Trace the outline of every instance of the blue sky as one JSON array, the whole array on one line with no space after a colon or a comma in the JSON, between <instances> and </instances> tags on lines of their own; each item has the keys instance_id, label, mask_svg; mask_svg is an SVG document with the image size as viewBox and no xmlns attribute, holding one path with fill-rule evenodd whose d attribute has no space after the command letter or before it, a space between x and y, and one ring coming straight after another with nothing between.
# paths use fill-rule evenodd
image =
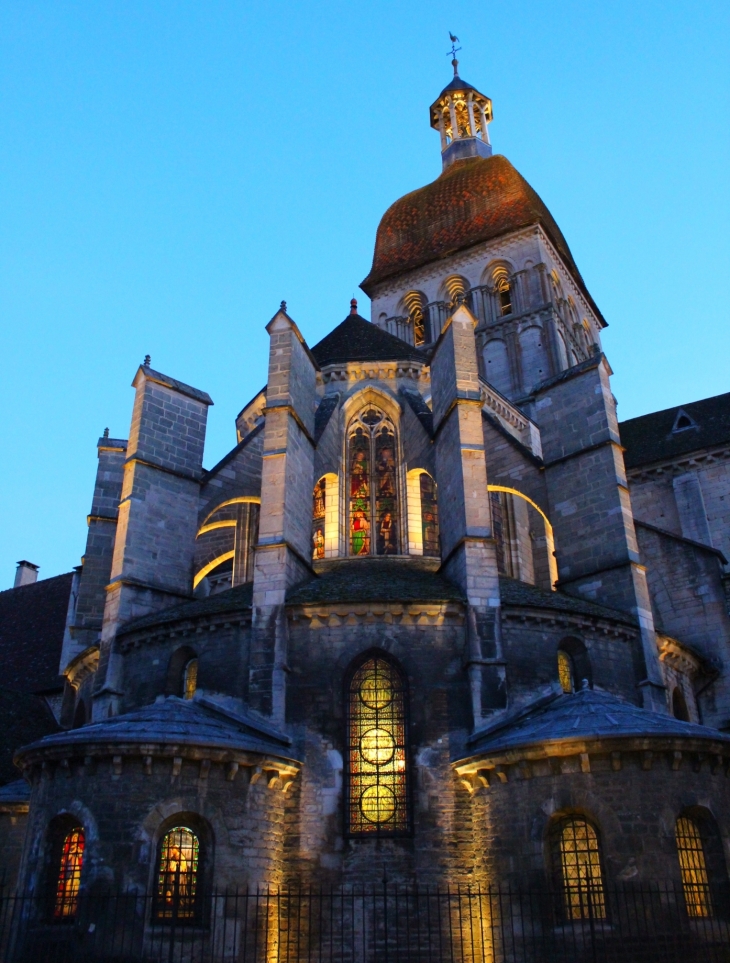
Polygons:
<instances>
[{"instance_id":1,"label":"blue sky","mask_svg":"<svg viewBox=\"0 0 730 963\"><path fill-rule=\"evenodd\" d=\"M0 7L0 257L1 439L0 588L10 586L18 558L38 563L45 578L77 565L84 548L99 434L127 437L136 367L149 352L154 366L213 395L205 462L210 467L235 443L234 416L265 381L267 348L264 326L283 299L311 345L344 317L353 292L369 315L359 283L369 270L377 221L393 199L432 180L440 171L438 135L429 128L427 107L450 77L448 30L461 37L461 75L494 100L493 141L541 195L562 227L590 290L611 325L604 335L621 419L730 390L728 302L730 4L720 2L516 0L509 4L428 0L349 2L130 0L6 0Z\"/></svg>"}]
</instances>

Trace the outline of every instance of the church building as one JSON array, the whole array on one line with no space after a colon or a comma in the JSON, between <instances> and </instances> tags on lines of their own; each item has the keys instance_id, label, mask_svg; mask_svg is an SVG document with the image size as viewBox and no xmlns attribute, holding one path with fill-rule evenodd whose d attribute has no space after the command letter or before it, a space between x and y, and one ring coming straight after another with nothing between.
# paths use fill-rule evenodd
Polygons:
<instances>
[{"instance_id":1,"label":"church building","mask_svg":"<svg viewBox=\"0 0 730 963\"><path fill-rule=\"evenodd\" d=\"M12 728L14 769L0 788L0 853L9 887L38 898L48 919L75 919L84 892L150 893L147 926L204 918L206 893L277 888L399 886L540 888L558 893L567 919L607 918L606 889L619 881L677 884L694 918L720 917L728 900L730 845L730 394L619 423L601 338L605 324L558 225L534 189L490 143L491 100L461 78L454 60L454 76L430 107L430 123L440 138L442 173L432 182L396 200L379 221L371 269L361 285L371 304L368 319L354 298L343 321L312 346L284 301L271 319L267 382L235 418L235 445L215 467L202 468L210 394L160 371L148 356L136 370L129 438L100 437L84 564L61 584L51 682L37 682L32 699L56 683L45 730ZM0 595L0 615L42 589L31 571L26 583ZM21 635L16 622L0 631L0 660Z\"/></svg>"}]
</instances>

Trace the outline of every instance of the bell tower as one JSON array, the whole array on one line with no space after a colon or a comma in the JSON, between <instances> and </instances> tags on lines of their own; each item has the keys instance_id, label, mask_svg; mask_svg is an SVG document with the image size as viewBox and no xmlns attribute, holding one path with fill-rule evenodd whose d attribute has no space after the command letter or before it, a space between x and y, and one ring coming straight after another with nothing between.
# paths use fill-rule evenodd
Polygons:
<instances>
[{"instance_id":1,"label":"bell tower","mask_svg":"<svg viewBox=\"0 0 730 963\"><path fill-rule=\"evenodd\" d=\"M430 107L430 125L440 132L443 170L455 161L470 157L489 157L493 154L488 132L488 125L493 117L491 99L482 94L470 84L459 77L456 48L452 47L454 77Z\"/></svg>"}]
</instances>

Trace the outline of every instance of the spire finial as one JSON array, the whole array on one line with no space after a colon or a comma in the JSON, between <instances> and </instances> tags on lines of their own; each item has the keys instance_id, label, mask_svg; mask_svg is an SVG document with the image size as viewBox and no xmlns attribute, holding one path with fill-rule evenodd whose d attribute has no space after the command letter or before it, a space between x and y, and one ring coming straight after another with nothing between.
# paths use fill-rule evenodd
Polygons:
<instances>
[{"instance_id":1,"label":"spire finial","mask_svg":"<svg viewBox=\"0 0 730 963\"><path fill-rule=\"evenodd\" d=\"M147 353L144 358L143 366L148 367L150 367L151 363L151 356Z\"/></svg>"},{"instance_id":2,"label":"spire finial","mask_svg":"<svg viewBox=\"0 0 730 963\"><path fill-rule=\"evenodd\" d=\"M358 311L357 310L357 300L353 297L350 302L350 315L357 315Z\"/></svg>"},{"instance_id":3,"label":"spire finial","mask_svg":"<svg viewBox=\"0 0 730 963\"><path fill-rule=\"evenodd\" d=\"M458 61L455 54L463 48L455 46L459 42L459 38L449 31L449 36L452 43L452 48L446 55L452 57L452 64L454 71L454 76L458 78Z\"/></svg>"},{"instance_id":4,"label":"spire finial","mask_svg":"<svg viewBox=\"0 0 730 963\"><path fill-rule=\"evenodd\" d=\"M280 304L280 310L285 313L287 312L287 302L283 299Z\"/></svg>"},{"instance_id":5,"label":"spire finial","mask_svg":"<svg viewBox=\"0 0 730 963\"><path fill-rule=\"evenodd\" d=\"M103 436L104 438L108 438L109 436L109 427L105 428L103 432Z\"/></svg>"}]
</instances>

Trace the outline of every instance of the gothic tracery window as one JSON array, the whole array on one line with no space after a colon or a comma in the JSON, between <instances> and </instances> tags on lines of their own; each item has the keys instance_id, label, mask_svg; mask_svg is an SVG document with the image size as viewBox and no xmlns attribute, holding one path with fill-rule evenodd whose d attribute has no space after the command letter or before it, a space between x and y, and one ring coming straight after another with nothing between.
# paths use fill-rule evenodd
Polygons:
<instances>
[{"instance_id":1,"label":"gothic tracery window","mask_svg":"<svg viewBox=\"0 0 730 963\"><path fill-rule=\"evenodd\" d=\"M60 862L56 883L53 915L55 920L71 920L77 915L78 905L78 897L85 846L85 837L83 828L75 827L66 833L62 841Z\"/></svg>"},{"instance_id":2,"label":"gothic tracery window","mask_svg":"<svg viewBox=\"0 0 730 963\"><path fill-rule=\"evenodd\" d=\"M315 485L313 491L312 539L312 555L313 559L320 559L325 557L325 527L326 505L326 478L321 478Z\"/></svg>"},{"instance_id":3,"label":"gothic tracery window","mask_svg":"<svg viewBox=\"0 0 730 963\"><path fill-rule=\"evenodd\" d=\"M598 835L593 825L583 816L569 816L559 820L553 825L550 839L553 865L562 899L562 914L567 920L605 919L607 914Z\"/></svg>"},{"instance_id":4,"label":"gothic tracery window","mask_svg":"<svg viewBox=\"0 0 730 963\"><path fill-rule=\"evenodd\" d=\"M409 818L406 749L406 713L404 680L396 666L382 656L374 655L363 663L352 676L347 695L347 830L352 835L401 835L409 831Z\"/></svg>"},{"instance_id":5,"label":"gothic tracery window","mask_svg":"<svg viewBox=\"0 0 730 963\"><path fill-rule=\"evenodd\" d=\"M199 899L198 882L200 855L200 844L198 836L190 829L184 826L176 826L168 831L163 838L160 849L156 888L155 917L161 921L191 922L195 920L198 914Z\"/></svg>"},{"instance_id":6,"label":"gothic tracery window","mask_svg":"<svg viewBox=\"0 0 730 963\"><path fill-rule=\"evenodd\" d=\"M349 534L350 554L356 556L381 555L398 555L400 543L396 461L396 436L392 422L377 408L370 406L356 417L350 427L348 443L349 489Z\"/></svg>"},{"instance_id":7,"label":"gothic tracery window","mask_svg":"<svg viewBox=\"0 0 730 963\"><path fill-rule=\"evenodd\" d=\"M712 917L712 906L707 865L700 826L696 820L686 815L677 819L675 833L683 888L688 915L697 918Z\"/></svg>"}]
</instances>

